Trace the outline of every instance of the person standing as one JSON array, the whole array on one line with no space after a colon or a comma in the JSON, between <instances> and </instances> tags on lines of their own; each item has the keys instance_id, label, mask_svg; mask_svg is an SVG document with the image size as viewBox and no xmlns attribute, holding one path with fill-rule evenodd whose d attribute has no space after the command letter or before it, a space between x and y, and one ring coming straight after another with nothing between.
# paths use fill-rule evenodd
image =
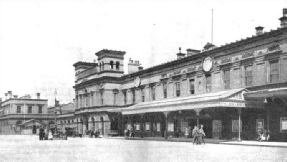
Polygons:
<instances>
[{"instance_id":1,"label":"person standing","mask_svg":"<svg viewBox=\"0 0 287 162\"><path fill-rule=\"evenodd\" d=\"M51 130L50 130L48 134L48 138L49 140L53 140L53 136Z\"/></svg>"},{"instance_id":2,"label":"person standing","mask_svg":"<svg viewBox=\"0 0 287 162\"><path fill-rule=\"evenodd\" d=\"M202 141L205 145L204 137L206 136L203 128L203 125L201 125L199 132L201 136Z\"/></svg>"},{"instance_id":3,"label":"person standing","mask_svg":"<svg viewBox=\"0 0 287 162\"><path fill-rule=\"evenodd\" d=\"M185 137L188 138L189 136L189 130L186 126L185 131Z\"/></svg>"}]
</instances>

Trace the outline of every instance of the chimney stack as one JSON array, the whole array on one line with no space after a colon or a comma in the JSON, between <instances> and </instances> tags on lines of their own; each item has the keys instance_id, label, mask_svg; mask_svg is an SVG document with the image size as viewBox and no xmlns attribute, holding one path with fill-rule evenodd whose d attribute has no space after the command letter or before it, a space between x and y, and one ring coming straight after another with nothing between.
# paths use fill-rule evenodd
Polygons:
<instances>
[{"instance_id":1,"label":"chimney stack","mask_svg":"<svg viewBox=\"0 0 287 162\"><path fill-rule=\"evenodd\" d=\"M40 99L40 93L36 93L37 97L37 99Z\"/></svg>"},{"instance_id":2,"label":"chimney stack","mask_svg":"<svg viewBox=\"0 0 287 162\"><path fill-rule=\"evenodd\" d=\"M12 97L12 91L8 91L8 99L11 99Z\"/></svg>"},{"instance_id":3,"label":"chimney stack","mask_svg":"<svg viewBox=\"0 0 287 162\"><path fill-rule=\"evenodd\" d=\"M13 97L14 99L18 99L18 95L14 95Z\"/></svg>"},{"instance_id":4,"label":"chimney stack","mask_svg":"<svg viewBox=\"0 0 287 162\"><path fill-rule=\"evenodd\" d=\"M179 53L177 53L177 59L181 59L185 57L186 54L182 53L181 52L181 47L179 47Z\"/></svg>"},{"instance_id":5,"label":"chimney stack","mask_svg":"<svg viewBox=\"0 0 287 162\"><path fill-rule=\"evenodd\" d=\"M140 67L140 62L135 60L135 61L130 58L129 57L128 70L128 74L129 74L139 71Z\"/></svg>"},{"instance_id":6,"label":"chimney stack","mask_svg":"<svg viewBox=\"0 0 287 162\"><path fill-rule=\"evenodd\" d=\"M0 100L0 104L1 106L2 99L1 97Z\"/></svg>"},{"instance_id":7,"label":"chimney stack","mask_svg":"<svg viewBox=\"0 0 287 162\"><path fill-rule=\"evenodd\" d=\"M200 50L189 49L185 50L187 51L187 57L190 56L200 53Z\"/></svg>"},{"instance_id":8,"label":"chimney stack","mask_svg":"<svg viewBox=\"0 0 287 162\"><path fill-rule=\"evenodd\" d=\"M260 26L259 26L255 28L256 30L256 35L262 35L263 33L263 31L264 27Z\"/></svg>"},{"instance_id":9,"label":"chimney stack","mask_svg":"<svg viewBox=\"0 0 287 162\"><path fill-rule=\"evenodd\" d=\"M8 100L8 93L5 93L5 100Z\"/></svg>"},{"instance_id":10,"label":"chimney stack","mask_svg":"<svg viewBox=\"0 0 287 162\"><path fill-rule=\"evenodd\" d=\"M281 25L280 23L281 27L282 28L286 28L287 26L287 8L284 8L283 11L283 17L279 18L279 20L281 21Z\"/></svg>"}]
</instances>

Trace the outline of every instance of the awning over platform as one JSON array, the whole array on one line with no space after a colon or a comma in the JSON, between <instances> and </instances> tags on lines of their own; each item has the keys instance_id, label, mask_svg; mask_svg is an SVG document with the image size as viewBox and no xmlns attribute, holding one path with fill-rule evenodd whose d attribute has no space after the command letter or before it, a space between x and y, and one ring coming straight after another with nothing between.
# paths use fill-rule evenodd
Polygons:
<instances>
[{"instance_id":1,"label":"awning over platform","mask_svg":"<svg viewBox=\"0 0 287 162\"><path fill-rule=\"evenodd\" d=\"M279 98L283 97L287 98L287 88L277 88L275 89L271 89L256 91L248 92L244 93L244 97L247 98L264 98L279 97Z\"/></svg>"},{"instance_id":2,"label":"awning over platform","mask_svg":"<svg viewBox=\"0 0 287 162\"><path fill-rule=\"evenodd\" d=\"M245 108L249 107L250 108L263 108L264 106L262 102L255 102L245 101L243 95L248 90L244 89L232 89L232 90L216 92L214 93L208 93L196 95L191 95L191 96L168 99L158 101L144 102L131 106L127 108L120 109L123 115L132 114L137 114L155 112L162 112L173 111L188 110L208 108L217 107L226 107Z\"/></svg>"}]
</instances>

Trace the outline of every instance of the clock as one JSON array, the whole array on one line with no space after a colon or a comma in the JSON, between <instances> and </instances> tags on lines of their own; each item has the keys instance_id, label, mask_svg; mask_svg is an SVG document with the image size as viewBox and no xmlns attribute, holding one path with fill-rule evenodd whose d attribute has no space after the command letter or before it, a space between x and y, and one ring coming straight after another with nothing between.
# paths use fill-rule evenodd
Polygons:
<instances>
[{"instance_id":1,"label":"clock","mask_svg":"<svg viewBox=\"0 0 287 162\"><path fill-rule=\"evenodd\" d=\"M203 61L203 62L202 66L204 71L207 72L208 72L212 69L213 63L213 61L211 57L206 57Z\"/></svg>"},{"instance_id":2,"label":"clock","mask_svg":"<svg viewBox=\"0 0 287 162\"><path fill-rule=\"evenodd\" d=\"M139 77L139 76L135 78L134 83L135 87L139 87L141 82L140 78Z\"/></svg>"}]
</instances>

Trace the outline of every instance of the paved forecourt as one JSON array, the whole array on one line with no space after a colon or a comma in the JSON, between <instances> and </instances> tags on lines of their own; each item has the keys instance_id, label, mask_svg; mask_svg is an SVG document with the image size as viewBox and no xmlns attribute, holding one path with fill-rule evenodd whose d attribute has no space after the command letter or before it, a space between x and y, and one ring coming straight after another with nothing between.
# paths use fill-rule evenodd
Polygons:
<instances>
[{"instance_id":1,"label":"paved forecourt","mask_svg":"<svg viewBox=\"0 0 287 162\"><path fill-rule=\"evenodd\" d=\"M24 135L20 136L15 135L9 136L2 135L0 138L1 147L0 148L0 161L113 161L120 162L149 161L153 162L164 161L186 162L195 161L277 161L287 161L287 148L273 147L265 147L234 145L211 144L201 145L193 145L189 142L175 142L159 141L137 140L126 140L122 138L68 138L68 140L39 141L37 136Z\"/></svg>"}]
</instances>

